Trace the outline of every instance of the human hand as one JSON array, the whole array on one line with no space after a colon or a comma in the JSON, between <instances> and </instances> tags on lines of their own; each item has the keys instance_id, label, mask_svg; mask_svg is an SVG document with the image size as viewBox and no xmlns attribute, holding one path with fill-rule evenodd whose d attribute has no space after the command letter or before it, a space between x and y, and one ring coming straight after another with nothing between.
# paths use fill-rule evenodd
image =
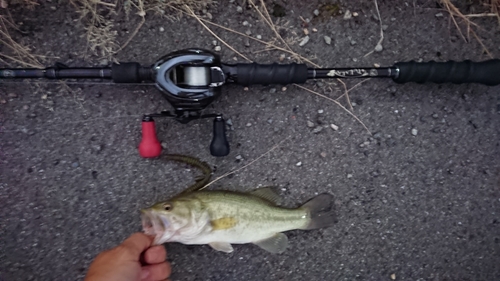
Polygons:
<instances>
[{"instance_id":1,"label":"human hand","mask_svg":"<svg viewBox=\"0 0 500 281\"><path fill-rule=\"evenodd\" d=\"M149 280L154 281L167 280L171 272L171 266L166 260L166 251L163 245L151 246L154 238L141 233L135 233L128 238L121 244L109 250L103 252L98 255L91 264L84 281L138 281Z\"/></svg>"}]
</instances>

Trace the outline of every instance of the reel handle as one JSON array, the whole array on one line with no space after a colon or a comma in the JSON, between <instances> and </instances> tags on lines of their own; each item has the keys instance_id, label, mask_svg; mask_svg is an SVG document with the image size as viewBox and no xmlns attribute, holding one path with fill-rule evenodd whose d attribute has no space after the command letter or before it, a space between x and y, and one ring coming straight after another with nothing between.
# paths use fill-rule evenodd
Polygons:
<instances>
[{"instance_id":1,"label":"reel handle","mask_svg":"<svg viewBox=\"0 0 500 281\"><path fill-rule=\"evenodd\" d=\"M222 115L218 115L214 120L213 127L213 137L212 141L210 145L210 149L211 155L218 157L226 156L229 154L230 150L229 144L227 140L226 135L225 122Z\"/></svg>"},{"instance_id":2,"label":"reel handle","mask_svg":"<svg viewBox=\"0 0 500 281\"><path fill-rule=\"evenodd\" d=\"M162 149L161 144L157 138L155 126L155 123L152 117L148 116L145 116L142 121L142 139L140 143L138 148L140 156L144 158L152 158L160 156Z\"/></svg>"},{"instance_id":3,"label":"reel handle","mask_svg":"<svg viewBox=\"0 0 500 281\"><path fill-rule=\"evenodd\" d=\"M469 60L458 62L454 61L440 62L433 61L420 63L413 61L396 63L395 66L399 69L399 73L398 77L392 79L396 82L401 83L413 82L420 83L430 82L437 83L452 83L456 84L473 83L477 83L492 86L500 84L500 59L494 59L481 62L473 62Z\"/></svg>"}]
</instances>

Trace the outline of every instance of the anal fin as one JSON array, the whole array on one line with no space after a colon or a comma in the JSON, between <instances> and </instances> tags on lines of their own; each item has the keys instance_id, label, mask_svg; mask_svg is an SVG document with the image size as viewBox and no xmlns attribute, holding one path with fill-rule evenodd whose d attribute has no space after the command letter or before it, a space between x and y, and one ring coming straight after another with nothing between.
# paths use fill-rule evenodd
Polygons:
<instances>
[{"instance_id":1,"label":"anal fin","mask_svg":"<svg viewBox=\"0 0 500 281\"><path fill-rule=\"evenodd\" d=\"M288 239L286 235L282 233L278 233L268 238L254 242L253 243L263 249L271 253L281 253L285 251L288 243Z\"/></svg>"}]
</instances>

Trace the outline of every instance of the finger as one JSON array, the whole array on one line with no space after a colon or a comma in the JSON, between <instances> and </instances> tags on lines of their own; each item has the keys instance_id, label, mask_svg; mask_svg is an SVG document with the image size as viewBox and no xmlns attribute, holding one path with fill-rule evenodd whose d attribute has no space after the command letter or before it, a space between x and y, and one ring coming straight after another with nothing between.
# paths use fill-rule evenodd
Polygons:
<instances>
[{"instance_id":1,"label":"finger","mask_svg":"<svg viewBox=\"0 0 500 281\"><path fill-rule=\"evenodd\" d=\"M144 262L148 264L154 264L164 262L166 259L167 254L164 246L162 245L159 245L151 247L145 251L144 256Z\"/></svg>"},{"instance_id":2,"label":"finger","mask_svg":"<svg viewBox=\"0 0 500 281\"><path fill-rule=\"evenodd\" d=\"M136 260L139 260L140 256L142 252L150 247L153 241L153 238L149 236L142 233L134 233L121 244L120 246L124 248L129 258Z\"/></svg>"},{"instance_id":3,"label":"finger","mask_svg":"<svg viewBox=\"0 0 500 281\"><path fill-rule=\"evenodd\" d=\"M157 281L164 280L170 277L171 271L171 267L170 263L166 262L162 262L162 263L151 265L146 266L142 267L142 272L141 274L142 280L146 280Z\"/></svg>"}]
</instances>

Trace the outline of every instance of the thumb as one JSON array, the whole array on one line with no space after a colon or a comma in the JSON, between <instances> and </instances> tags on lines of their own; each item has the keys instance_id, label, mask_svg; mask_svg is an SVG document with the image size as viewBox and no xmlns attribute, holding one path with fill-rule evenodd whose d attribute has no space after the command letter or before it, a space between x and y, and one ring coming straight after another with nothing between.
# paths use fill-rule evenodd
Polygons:
<instances>
[{"instance_id":1,"label":"thumb","mask_svg":"<svg viewBox=\"0 0 500 281\"><path fill-rule=\"evenodd\" d=\"M139 260L141 253L147 249L152 246L153 240L154 238L143 233L138 233L133 234L122 243L121 246L127 249L127 253L131 256L129 257L134 259Z\"/></svg>"}]
</instances>

